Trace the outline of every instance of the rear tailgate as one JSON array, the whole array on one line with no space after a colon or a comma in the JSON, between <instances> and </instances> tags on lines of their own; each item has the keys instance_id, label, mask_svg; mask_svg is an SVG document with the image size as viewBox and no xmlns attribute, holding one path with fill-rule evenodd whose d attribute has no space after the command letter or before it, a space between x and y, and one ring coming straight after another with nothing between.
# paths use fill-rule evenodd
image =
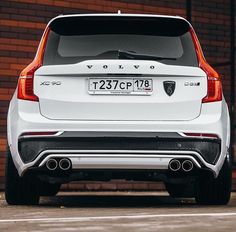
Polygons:
<instances>
[{"instance_id":1,"label":"rear tailgate","mask_svg":"<svg viewBox=\"0 0 236 232\"><path fill-rule=\"evenodd\" d=\"M207 95L207 79L206 75L200 68L196 67L167 65L156 61L126 60L88 60L76 64L66 65L50 65L41 67L36 71L34 79L34 92L39 97L40 111L43 116L50 119L61 120L160 120L164 121L175 120L191 120L199 116L201 109L202 99ZM89 78L129 79L138 78L152 80L152 85L153 91L146 95L118 94L93 94L89 93ZM165 81L171 81L175 86L173 93L169 97L168 92L164 86Z\"/></svg>"}]
</instances>

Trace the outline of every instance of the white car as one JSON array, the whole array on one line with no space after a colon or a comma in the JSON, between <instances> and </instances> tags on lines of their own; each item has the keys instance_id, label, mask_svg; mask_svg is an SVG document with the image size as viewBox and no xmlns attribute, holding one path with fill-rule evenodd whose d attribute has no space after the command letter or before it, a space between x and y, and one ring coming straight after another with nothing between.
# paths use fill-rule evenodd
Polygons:
<instances>
[{"instance_id":1,"label":"white car","mask_svg":"<svg viewBox=\"0 0 236 232\"><path fill-rule=\"evenodd\" d=\"M21 72L16 90L10 103L8 115L8 150L6 168L6 199L9 204L37 204L41 195L55 195L59 190L61 184L77 180L97 180L108 181L112 179L119 179L153 181L163 181L169 194L174 197L195 197L198 204L227 204L230 198L231 182L231 168L229 152L230 140L230 120L227 105L223 96L221 78L213 68L206 62L196 35L190 23L181 17L133 14L78 14L74 15L61 15L52 19L48 24L42 37L35 59Z\"/></svg>"}]
</instances>

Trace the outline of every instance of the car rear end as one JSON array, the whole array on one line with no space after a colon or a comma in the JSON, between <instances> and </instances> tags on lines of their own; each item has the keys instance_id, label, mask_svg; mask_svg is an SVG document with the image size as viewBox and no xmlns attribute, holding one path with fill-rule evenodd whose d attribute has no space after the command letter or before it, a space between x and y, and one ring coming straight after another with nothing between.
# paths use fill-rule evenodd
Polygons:
<instances>
[{"instance_id":1,"label":"car rear end","mask_svg":"<svg viewBox=\"0 0 236 232\"><path fill-rule=\"evenodd\" d=\"M186 20L180 17L144 15L125 15L106 14L102 15L79 15L59 16L50 21L45 30L34 61L21 72L17 88L10 105L8 117L8 141L13 160L20 176L30 174L45 182L60 184L75 180L107 180L118 178L137 180L160 180L172 186L179 182L184 183L196 181L204 172L217 178L224 164L229 146L229 119L227 106L223 97L221 79L217 73L206 61L193 28Z\"/></svg>"}]
</instances>

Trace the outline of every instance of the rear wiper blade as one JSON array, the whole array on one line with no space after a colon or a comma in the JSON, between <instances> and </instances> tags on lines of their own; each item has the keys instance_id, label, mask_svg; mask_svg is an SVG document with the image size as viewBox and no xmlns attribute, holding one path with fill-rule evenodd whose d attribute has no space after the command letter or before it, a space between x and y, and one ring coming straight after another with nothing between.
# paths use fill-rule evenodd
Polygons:
<instances>
[{"instance_id":1,"label":"rear wiper blade","mask_svg":"<svg viewBox=\"0 0 236 232\"><path fill-rule=\"evenodd\" d=\"M118 58L121 59L133 59L150 60L176 60L176 58L166 57L157 56L146 54L141 54L133 52L121 50L118 50Z\"/></svg>"}]
</instances>

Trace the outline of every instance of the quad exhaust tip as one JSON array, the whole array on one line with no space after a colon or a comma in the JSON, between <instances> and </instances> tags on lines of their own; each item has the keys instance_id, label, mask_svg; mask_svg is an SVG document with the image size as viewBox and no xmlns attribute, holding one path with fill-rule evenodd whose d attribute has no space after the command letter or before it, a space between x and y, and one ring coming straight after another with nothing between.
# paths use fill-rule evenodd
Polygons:
<instances>
[{"instance_id":1,"label":"quad exhaust tip","mask_svg":"<svg viewBox=\"0 0 236 232\"><path fill-rule=\"evenodd\" d=\"M173 171L179 171L181 167L181 164L179 160L174 159L170 161L169 166L170 170Z\"/></svg>"},{"instance_id":2,"label":"quad exhaust tip","mask_svg":"<svg viewBox=\"0 0 236 232\"><path fill-rule=\"evenodd\" d=\"M46 166L48 170L52 171L57 169L58 165L58 164L57 160L53 159L49 159L46 163Z\"/></svg>"},{"instance_id":3,"label":"quad exhaust tip","mask_svg":"<svg viewBox=\"0 0 236 232\"><path fill-rule=\"evenodd\" d=\"M55 158L49 158L51 159L47 160L46 164L46 168L51 171L54 171L58 169L59 170L67 171L67 170L71 169L72 165L71 166L71 161L69 159L65 158L63 158L59 160L53 159Z\"/></svg>"},{"instance_id":4,"label":"quad exhaust tip","mask_svg":"<svg viewBox=\"0 0 236 232\"><path fill-rule=\"evenodd\" d=\"M60 160L59 163L59 167L60 169L65 171L70 169L71 167L71 163L69 159L65 158L64 158Z\"/></svg>"},{"instance_id":5,"label":"quad exhaust tip","mask_svg":"<svg viewBox=\"0 0 236 232\"><path fill-rule=\"evenodd\" d=\"M190 160L186 160L182 163L182 167L183 171L188 172L190 172L194 167L193 162Z\"/></svg>"},{"instance_id":6,"label":"quad exhaust tip","mask_svg":"<svg viewBox=\"0 0 236 232\"><path fill-rule=\"evenodd\" d=\"M182 162L178 161L180 160L174 159L170 161L169 164L169 169L174 172L180 171L181 170L185 172L189 172L193 170L194 166L193 162L190 160L185 160Z\"/></svg>"}]
</instances>

